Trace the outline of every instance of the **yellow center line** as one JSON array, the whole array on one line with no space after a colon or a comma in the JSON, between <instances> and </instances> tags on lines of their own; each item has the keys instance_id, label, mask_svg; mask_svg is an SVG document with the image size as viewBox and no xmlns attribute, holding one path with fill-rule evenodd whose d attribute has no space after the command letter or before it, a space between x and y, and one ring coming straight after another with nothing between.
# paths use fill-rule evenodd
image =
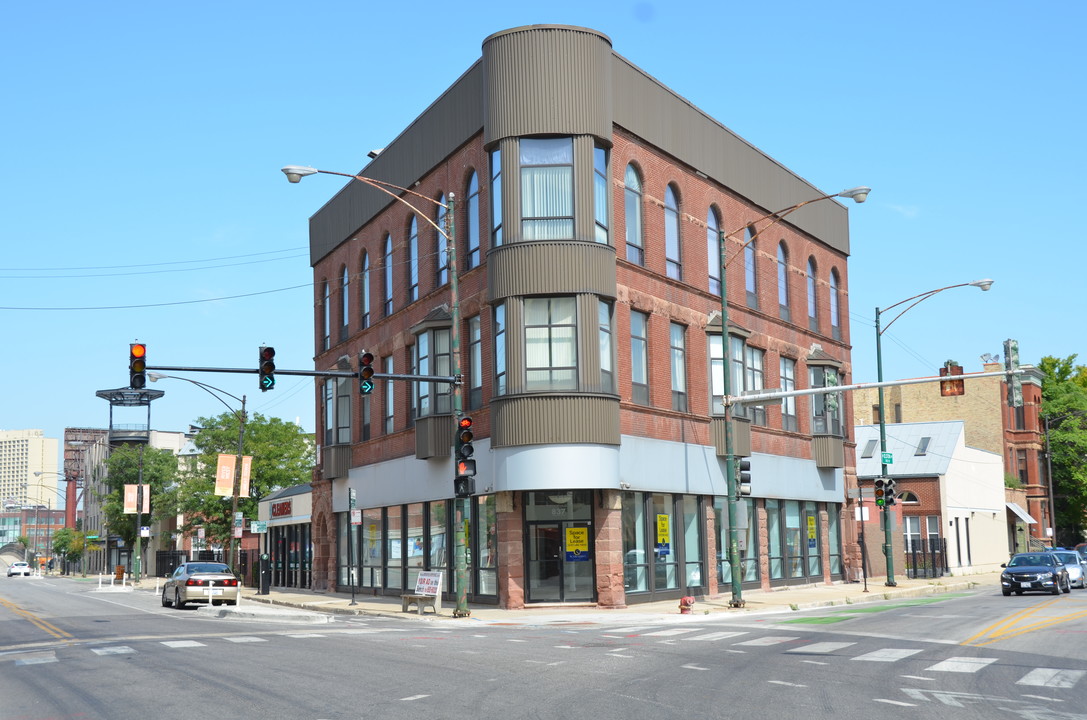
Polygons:
<instances>
[{"instance_id":1,"label":"yellow center line","mask_svg":"<svg viewBox=\"0 0 1087 720\"><path fill-rule=\"evenodd\" d=\"M1060 617L1039 619L1031 618L1037 612L1051 607L1060 598L1056 598L1025 609L1009 616L987 627L959 644L980 647L1031 632L1052 627L1070 620L1087 617L1087 610L1074 612ZM1027 624L1020 624L1029 619L1032 620Z\"/></svg>"},{"instance_id":2,"label":"yellow center line","mask_svg":"<svg viewBox=\"0 0 1087 720\"><path fill-rule=\"evenodd\" d=\"M0 604L45 632L60 640L69 641L73 640L74 636L15 604L7 599L0 597Z\"/></svg>"}]
</instances>

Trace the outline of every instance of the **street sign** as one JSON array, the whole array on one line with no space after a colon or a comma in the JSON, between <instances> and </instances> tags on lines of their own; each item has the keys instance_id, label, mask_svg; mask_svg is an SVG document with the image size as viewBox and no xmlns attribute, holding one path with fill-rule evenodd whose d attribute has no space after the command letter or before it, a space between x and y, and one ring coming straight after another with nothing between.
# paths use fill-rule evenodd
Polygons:
<instances>
[{"instance_id":1,"label":"street sign","mask_svg":"<svg viewBox=\"0 0 1087 720\"><path fill-rule=\"evenodd\" d=\"M351 525L361 525L363 521L362 518L362 509L350 509Z\"/></svg>"},{"instance_id":2,"label":"street sign","mask_svg":"<svg viewBox=\"0 0 1087 720\"><path fill-rule=\"evenodd\" d=\"M99 535L94 534L96 535L87 535L85 536L87 540L95 540L99 539Z\"/></svg>"},{"instance_id":3,"label":"street sign","mask_svg":"<svg viewBox=\"0 0 1087 720\"><path fill-rule=\"evenodd\" d=\"M881 452L881 460L882 464L887 464L885 465L893 464L893 457L892 453L888 452Z\"/></svg>"},{"instance_id":4,"label":"street sign","mask_svg":"<svg viewBox=\"0 0 1087 720\"><path fill-rule=\"evenodd\" d=\"M263 533L267 532L267 521L251 521L251 526L250 531L253 533Z\"/></svg>"}]
</instances>

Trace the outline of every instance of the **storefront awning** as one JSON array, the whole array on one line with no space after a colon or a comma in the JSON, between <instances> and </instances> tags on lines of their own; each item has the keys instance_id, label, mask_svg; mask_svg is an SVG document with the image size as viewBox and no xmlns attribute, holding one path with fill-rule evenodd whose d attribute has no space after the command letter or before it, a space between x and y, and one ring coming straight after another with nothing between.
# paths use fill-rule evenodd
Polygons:
<instances>
[{"instance_id":1,"label":"storefront awning","mask_svg":"<svg viewBox=\"0 0 1087 720\"><path fill-rule=\"evenodd\" d=\"M1035 524L1038 522L1026 512L1022 507L1015 503L1009 502L1005 506L1027 524Z\"/></svg>"}]
</instances>

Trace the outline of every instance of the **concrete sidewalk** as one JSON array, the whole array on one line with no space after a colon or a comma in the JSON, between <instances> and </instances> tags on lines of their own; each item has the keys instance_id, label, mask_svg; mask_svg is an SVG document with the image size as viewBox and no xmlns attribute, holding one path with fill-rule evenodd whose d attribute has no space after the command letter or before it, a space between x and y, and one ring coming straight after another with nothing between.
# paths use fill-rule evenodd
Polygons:
<instances>
[{"instance_id":1,"label":"concrete sidewalk","mask_svg":"<svg viewBox=\"0 0 1087 720\"><path fill-rule=\"evenodd\" d=\"M689 615L743 616L758 614L788 613L814 608L853 605L874 601L915 598L989 587L995 592L999 586L999 572L971 575L949 576L935 579L896 578L897 586L887 588L882 577L869 579L866 593L864 583L844 583L781 587L769 591L745 589L742 594L744 608L730 608L731 591L727 589L716 597L697 600ZM309 611L313 613L431 619L453 619L454 602L443 600L435 613L417 614L414 604L409 612L402 612L400 596L375 596L369 591L356 593L353 601L350 593L319 592L306 590L274 589L267 595L258 595L254 588L245 588L238 607L206 608L220 616L238 616L244 613L266 616L276 608ZM681 614L677 599L647 603L632 604L620 609L602 608L590 603L578 604L534 605L525 609L508 610L489 605L470 603L468 620L487 623L525 623L540 624L570 622L590 623L623 616L660 619ZM262 604L269 607L264 611L256 609Z\"/></svg>"}]
</instances>

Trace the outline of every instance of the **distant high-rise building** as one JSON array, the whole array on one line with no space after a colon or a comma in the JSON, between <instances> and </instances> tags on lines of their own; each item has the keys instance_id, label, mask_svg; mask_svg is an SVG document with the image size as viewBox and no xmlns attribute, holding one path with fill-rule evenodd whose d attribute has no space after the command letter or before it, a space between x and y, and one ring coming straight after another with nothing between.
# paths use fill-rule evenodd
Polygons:
<instances>
[{"instance_id":1,"label":"distant high-rise building","mask_svg":"<svg viewBox=\"0 0 1087 720\"><path fill-rule=\"evenodd\" d=\"M37 429L22 430L0 430L0 502L6 505L13 504L51 505L58 507L58 482L63 478L58 469L59 439L45 437L43 430Z\"/></svg>"}]
</instances>

